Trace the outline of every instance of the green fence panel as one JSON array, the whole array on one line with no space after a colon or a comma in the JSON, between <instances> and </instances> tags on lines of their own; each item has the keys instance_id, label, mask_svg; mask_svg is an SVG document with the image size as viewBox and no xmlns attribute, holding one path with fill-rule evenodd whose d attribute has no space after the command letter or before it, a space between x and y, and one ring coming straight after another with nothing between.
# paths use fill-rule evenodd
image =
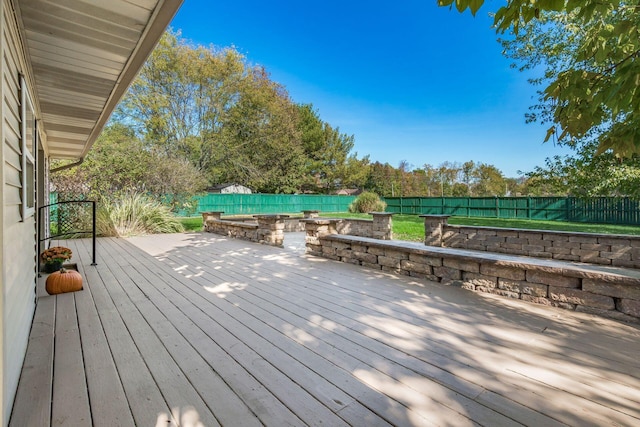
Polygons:
<instances>
[{"instance_id":1,"label":"green fence panel","mask_svg":"<svg viewBox=\"0 0 640 427\"><path fill-rule=\"evenodd\" d=\"M243 215L289 213L298 213L304 210L317 210L323 212L347 212L350 204L355 200L355 196L317 195L296 195L274 194L208 194L193 198L197 206L196 211L190 216L198 216L200 212L221 211L228 215ZM189 216L187 212L178 211L177 216Z\"/></svg>"},{"instance_id":2,"label":"green fence panel","mask_svg":"<svg viewBox=\"0 0 640 427\"><path fill-rule=\"evenodd\" d=\"M473 217L545 220L628 225L640 225L640 201L624 198L603 197L584 199L568 197L409 197L391 197L383 199L387 204L387 211L392 213L415 214L431 214Z\"/></svg>"}]
</instances>

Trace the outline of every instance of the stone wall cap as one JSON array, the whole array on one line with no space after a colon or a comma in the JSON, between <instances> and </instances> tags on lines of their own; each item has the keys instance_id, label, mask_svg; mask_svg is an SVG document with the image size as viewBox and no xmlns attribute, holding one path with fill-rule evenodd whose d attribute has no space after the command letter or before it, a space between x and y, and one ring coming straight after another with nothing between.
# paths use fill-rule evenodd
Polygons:
<instances>
[{"instance_id":1,"label":"stone wall cap","mask_svg":"<svg viewBox=\"0 0 640 427\"><path fill-rule=\"evenodd\" d=\"M290 215L272 214L259 214L257 215L253 215L254 218L277 219L285 219L290 217Z\"/></svg>"},{"instance_id":2,"label":"stone wall cap","mask_svg":"<svg viewBox=\"0 0 640 427\"><path fill-rule=\"evenodd\" d=\"M321 211L317 210L304 210L301 212L306 213L318 213Z\"/></svg>"},{"instance_id":3,"label":"stone wall cap","mask_svg":"<svg viewBox=\"0 0 640 427\"><path fill-rule=\"evenodd\" d=\"M315 224L324 225L334 223L341 222L345 219L339 218L304 218L299 220L301 222Z\"/></svg>"}]
</instances>

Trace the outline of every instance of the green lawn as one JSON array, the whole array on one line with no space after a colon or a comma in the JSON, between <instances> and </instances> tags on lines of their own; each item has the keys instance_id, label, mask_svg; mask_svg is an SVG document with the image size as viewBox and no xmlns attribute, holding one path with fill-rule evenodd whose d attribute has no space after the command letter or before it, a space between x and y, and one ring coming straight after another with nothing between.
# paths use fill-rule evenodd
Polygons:
<instances>
[{"instance_id":1,"label":"green lawn","mask_svg":"<svg viewBox=\"0 0 640 427\"><path fill-rule=\"evenodd\" d=\"M490 227L513 228L579 232L610 234L619 234L640 235L640 227L616 225L576 223L552 221L483 218L451 217L448 222L453 225L485 226ZM424 220L416 215L405 215L395 214L393 218L393 228L394 238L399 240L424 241ZM202 229L202 217L192 217L190 218L179 218L186 231L198 231ZM348 213L321 213L322 217L368 219L372 219L371 215Z\"/></svg>"},{"instance_id":2,"label":"green lawn","mask_svg":"<svg viewBox=\"0 0 640 427\"><path fill-rule=\"evenodd\" d=\"M448 223L454 225L461 225L528 229L581 232L609 234L621 234L640 235L640 227L616 225L576 223L553 221L527 220L484 218L450 217ZM416 215L405 215L395 214L393 218L393 228L394 238L399 240L424 241L424 220ZM372 219L370 215L363 214L322 214L322 216L332 217Z\"/></svg>"},{"instance_id":3,"label":"green lawn","mask_svg":"<svg viewBox=\"0 0 640 427\"><path fill-rule=\"evenodd\" d=\"M197 217L181 217L177 219L181 222L185 229L185 231L201 231L203 226L203 221L201 216Z\"/></svg>"}]
</instances>

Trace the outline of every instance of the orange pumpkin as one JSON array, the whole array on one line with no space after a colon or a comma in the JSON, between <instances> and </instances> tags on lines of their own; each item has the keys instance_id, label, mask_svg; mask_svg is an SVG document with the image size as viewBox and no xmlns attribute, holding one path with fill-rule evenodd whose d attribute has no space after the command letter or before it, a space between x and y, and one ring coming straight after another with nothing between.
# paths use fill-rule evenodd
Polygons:
<instances>
[{"instance_id":1,"label":"orange pumpkin","mask_svg":"<svg viewBox=\"0 0 640 427\"><path fill-rule=\"evenodd\" d=\"M61 293L77 291L83 289L82 280L82 276L76 271L62 268L58 271L50 274L47 278L45 287L48 294L52 295Z\"/></svg>"}]
</instances>

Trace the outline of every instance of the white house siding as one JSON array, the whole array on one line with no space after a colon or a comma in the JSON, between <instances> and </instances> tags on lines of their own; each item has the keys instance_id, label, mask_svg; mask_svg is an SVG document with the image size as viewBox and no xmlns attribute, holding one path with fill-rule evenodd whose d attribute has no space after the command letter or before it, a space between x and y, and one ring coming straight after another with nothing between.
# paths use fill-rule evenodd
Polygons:
<instances>
[{"instance_id":1,"label":"white house siding","mask_svg":"<svg viewBox=\"0 0 640 427\"><path fill-rule=\"evenodd\" d=\"M20 174L21 170L20 123L20 74L25 74L25 59L22 44L10 1L3 0L1 17L2 59L1 65L2 83L2 119L1 138L3 145L1 162L3 169L2 195L3 199L2 212L3 223L1 239L2 247L1 263L2 267L1 302L0 306L2 322L2 334L0 340L3 355L2 374L2 423L7 425L25 353L35 306L36 259L35 216L21 218L21 186Z\"/></svg>"}]
</instances>

